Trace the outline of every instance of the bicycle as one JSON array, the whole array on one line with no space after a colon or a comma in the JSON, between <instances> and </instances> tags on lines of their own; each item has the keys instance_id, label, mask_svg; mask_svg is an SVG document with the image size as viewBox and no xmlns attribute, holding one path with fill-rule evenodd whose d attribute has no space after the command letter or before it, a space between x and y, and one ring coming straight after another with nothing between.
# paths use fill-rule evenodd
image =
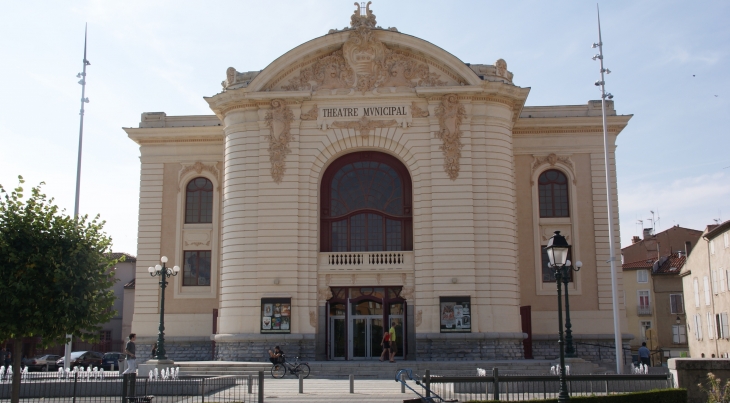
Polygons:
<instances>
[{"instance_id":1,"label":"bicycle","mask_svg":"<svg viewBox=\"0 0 730 403\"><path fill-rule=\"evenodd\" d=\"M302 374L303 378L307 378L310 373L310 368L307 362L299 362L299 357L296 357L295 361L292 363L287 362L283 356L282 358L282 362L278 364L273 365L271 371L272 377L278 379L282 378L286 375L287 371L296 377L300 374Z\"/></svg>"}]
</instances>

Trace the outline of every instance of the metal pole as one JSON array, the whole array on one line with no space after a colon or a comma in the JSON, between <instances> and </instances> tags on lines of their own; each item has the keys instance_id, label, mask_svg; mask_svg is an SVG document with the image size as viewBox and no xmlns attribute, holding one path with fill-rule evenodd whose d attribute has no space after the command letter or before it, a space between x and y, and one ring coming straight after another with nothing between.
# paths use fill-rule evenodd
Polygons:
<instances>
[{"instance_id":1,"label":"metal pole","mask_svg":"<svg viewBox=\"0 0 730 403\"><path fill-rule=\"evenodd\" d=\"M351 374L349 376L349 386L350 388L349 393L354 394L354 376L355 375Z\"/></svg>"},{"instance_id":2,"label":"metal pole","mask_svg":"<svg viewBox=\"0 0 730 403\"><path fill-rule=\"evenodd\" d=\"M597 4L598 30L599 39L598 43L601 79L600 81L602 109L602 117L606 184L608 215L609 259L611 271L612 301L616 358L616 374L623 374L622 355L622 341L619 317L618 295L617 282L616 262L614 241L613 220L612 188L608 144L608 139L606 113L606 98L604 74L608 71L604 67L603 60L601 26L600 28L600 12Z\"/></svg>"},{"instance_id":3,"label":"metal pole","mask_svg":"<svg viewBox=\"0 0 730 403\"><path fill-rule=\"evenodd\" d=\"M91 63L86 59L87 47L87 26L85 26L84 54L83 59L83 71L76 76L82 78L79 82L82 86L82 92L80 114L79 139L77 162L77 168L75 194L74 219L78 219L79 210L80 188L81 163L82 159L82 141L83 137L84 105L89 100L85 97L86 73L86 67ZM72 350L72 334L66 334L67 342L65 348L64 365L65 369L70 367L70 357Z\"/></svg>"},{"instance_id":4,"label":"metal pole","mask_svg":"<svg viewBox=\"0 0 730 403\"><path fill-rule=\"evenodd\" d=\"M565 357L575 357L576 355L575 350L573 344L572 329L572 325L570 320L569 305L569 294L568 289L569 277L568 275L572 269L564 270L567 268L563 265L563 281L565 292L565 310L566 314L565 329Z\"/></svg>"},{"instance_id":5,"label":"metal pole","mask_svg":"<svg viewBox=\"0 0 730 403\"><path fill-rule=\"evenodd\" d=\"M560 369L560 377L559 375L560 382L558 398L558 402L561 403L569 401L570 397L567 391L565 368L564 351L563 327L562 310L561 280L562 272L562 268L556 265L555 274L557 287L558 301L559 336L559 347Z\"/></svg>"},{"instance_id":6,"label":"metal pole","mask_svg":"<svg viewBox=\"0 0 730 403\"><path fill-rule=\"evenodd\" d=\"M259 371L258 376L258 403L263 403L264 401L264 373L263 371Z\"/></svg>"}]
</instances>

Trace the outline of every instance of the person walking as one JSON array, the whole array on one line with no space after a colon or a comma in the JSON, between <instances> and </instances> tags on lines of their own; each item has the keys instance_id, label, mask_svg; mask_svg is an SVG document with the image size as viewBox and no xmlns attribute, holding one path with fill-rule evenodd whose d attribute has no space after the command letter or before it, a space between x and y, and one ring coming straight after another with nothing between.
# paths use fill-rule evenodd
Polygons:
<instances>
[{"instance_id":1,"label":"person walking","mask_svg":"<svg viewBox=\"0 0 730 403\"><path fill-rule=\"evenodd\" d=\"M640 361L643 364L650 366L650 351L646 346L646 342L642 342L642 346L638 349L638 353Z\"/></svg>"},{"instance_id":2,"label":"person walking","mask_svg":"<svg viewBox=\"0 0 730 403\"><path fill-rule=\"evenodd\" d=\"M0 365L4 366L6 365L6 361L9 355L9 354L5 347L3 347L0 351Z\"/></svg>"},{"instance_id":3,"label":"person walking","mask_svg":"<svg viewBox=\"0 0 730 403\"><path fill-rule=\"evenodd\" d=\"M383 349L379 360L382 362L386 359L390 357L390 333L388 332L384 332L383 337L381 343L381 345Z\"/></svg>"},{"instance_id":4,"label":"person walking","mask_svg":"<svg viewBox=\"0 0 730 403\"><path fill-rule=\"evenodd\" d=\"M129 340L126 344L125 349L127 368L122 374L132 373L136 373L137 368L136 357L136 347L134 342L136 339L136 334L132 332L129 336Z\"/></svg>"},{"instance_id":5,"label":"person walking","mask_svg":"<svg viewBox=\"0 0 730 403\"><path fill-rule=\"evenodd\" d=\"M390 328L388 332L390 336L390 362L394 363L395 361L395 356L397 352L396 331L396 322L394 321L393 320Z\"/></svg>"}]
</instances>

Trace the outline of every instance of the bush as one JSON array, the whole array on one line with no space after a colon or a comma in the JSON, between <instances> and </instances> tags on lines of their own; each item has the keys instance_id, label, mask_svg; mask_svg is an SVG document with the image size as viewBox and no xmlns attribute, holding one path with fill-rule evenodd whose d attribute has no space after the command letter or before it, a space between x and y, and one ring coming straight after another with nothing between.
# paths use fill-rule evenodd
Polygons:
<instances>
[{"instance_id":1,"label":"bush","mask_svg":"<svg viewBox=\"0 0 730 403\"><path fill-rule=\"evenodd\" d=\"M644 392L640 392L621 394L616 394L605 396L581 396L571 397L571 401L583 403L687 403L687 391L684 389L665 389L663 390L655 390ZM557 399L542 399L538 400L531 400L528 402L539 403L557 403ZM490 400L472 400L465 403L497 403L502 401Z\"/></svg>"}]
</instances>

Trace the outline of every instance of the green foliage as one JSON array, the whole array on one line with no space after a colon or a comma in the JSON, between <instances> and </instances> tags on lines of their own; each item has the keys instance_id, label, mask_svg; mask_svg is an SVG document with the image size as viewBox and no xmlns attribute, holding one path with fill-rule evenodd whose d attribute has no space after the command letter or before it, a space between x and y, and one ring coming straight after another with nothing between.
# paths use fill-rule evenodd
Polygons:
<instances>
[{"instance_id":1,"label":"green foliage","mask_svg":"<svg viewBox=\"0 0 730 403\"><path fill-rule=\"evenodd\" d=\"M40 185L31 189L30 196L24 199L23 178L19 176L19 186L8 193L0 184L0 297L0 340L37 336L42 337L44 345L65 341L65 335L70 334L85 341L92 341L98 337L99 324L108 322L115 313L112 308L115 297L110 289L114 282L113 266L118 261L111 258L111 239L102 230L105 221L100 221L98 216L91 220L86 216L79 216L77 220L63 213L41 191Z\"/></svg>"},{"instance_id":2,"label":"green foliage","mask_svg":"<svg viewBox=\"0 0 730 403\"><path fill-rule=\"evenodd\" d=\"M726 380L724 386L721 384L723 383L721 379L716 377L713 373L708 373L707 378L708 385L698 384L699 388L708 395L707 403L730 403L730 380Z\"/></svg>"},{"instance_id":3,"label":"green foliage","mask_svg":"<svg viewBox=\"0 0 730 403\"><path fill-rule=\"evenodd\" d=\"M570 401L585 403L687 403L687 393L686 389L664 389L662 390L655 390L644 392L638 392L622 394L614 394L606 396L579 396L571 397ZM557 399L544 399L539 400L531 400L528 402L537 403L557 403ZM478 401L474 400L466 403L497 403L500 401L490 400L484 400Z\"/></svg>"}]
</instances>

